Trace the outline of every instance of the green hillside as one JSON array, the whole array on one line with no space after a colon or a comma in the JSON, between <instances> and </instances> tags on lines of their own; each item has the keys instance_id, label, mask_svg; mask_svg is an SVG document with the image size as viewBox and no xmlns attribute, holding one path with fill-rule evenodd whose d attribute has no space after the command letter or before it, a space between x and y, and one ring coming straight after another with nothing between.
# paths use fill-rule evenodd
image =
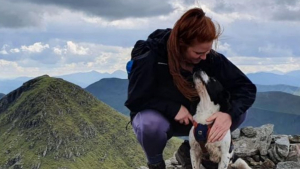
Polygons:
<instances>
[{"instance_id":1,"label":"green hillside","mask_svg":"<svg viewBox=\"0 0 300 169\"><path fill-rule=\"evenodd\" d=\"M86 88L84 89L91 93L100 100L114 108L118 111L128 116L129 115L129 111L124 105L125 100L126 102L127 97L128 79L108 78L104 78L90 85Z\"/></svg>"},{"instance_id":2,"label":"green hillside","mask_svg":"<svg viewBox=\"0 0 300 169\"><path fill-rule=\"evenodd\" d=\"M290 114L300 115L300 96L298 96L282 92L259 92L257 94L255 102L252 107L255 108L263 110L285 113Z\"/></svg>"},{"instance_id":3,"label":"green hillside","mask_svg":"<svg viewBox=\"0 0 300 169\"><path fill-rule=\"evenodd\" d=\"M41 76L25 83L19 88L13 91L0 101L0 168L32 168L36 169L40 168L51 169L49 168L103 169L135 168L145 164L145 157L132 131L131 126L127 131L125 128L129 118L117 112L91 95L78 86L60 79L52 78L48 76ZM165 153L165 157L170 157L179 145L180 141L172 138L167 147Z\"/></svg>"},{"instance_id":4,"label":"green hillside","mask_svg":"<svg viewBox=\"0 0 300 169\"><path fill-rule=\"evenodd\" d=\"M0 94L0 99L5 96L5 94L1 93Z\"/></svg>"}]
</instances>

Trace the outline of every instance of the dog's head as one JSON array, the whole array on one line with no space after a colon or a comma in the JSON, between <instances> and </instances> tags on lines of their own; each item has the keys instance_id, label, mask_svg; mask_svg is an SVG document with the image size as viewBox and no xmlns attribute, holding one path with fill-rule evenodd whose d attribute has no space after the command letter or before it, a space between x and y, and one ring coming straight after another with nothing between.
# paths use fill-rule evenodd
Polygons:
<instances>
[{"instance_id":1,"label":"dog's head","mask_svg":"<svg viewBox=\"0 0 300 169\"><path fill-rule=\"evenodd\" d=\"M214 102L214 104L219 104L220 106L220 111L228 111L230 107L229 100L230 95L229 94L227 91L226 92L220 82L212 77L209 77L204 71L200 70L198 70L198 71L194 73L193 78L195 86L196 89L200 97L200 99L205 99L203 98L202 98L204 93L206 93L205 90L208 93L210 101Z\"/></svg>"}]
</instances>

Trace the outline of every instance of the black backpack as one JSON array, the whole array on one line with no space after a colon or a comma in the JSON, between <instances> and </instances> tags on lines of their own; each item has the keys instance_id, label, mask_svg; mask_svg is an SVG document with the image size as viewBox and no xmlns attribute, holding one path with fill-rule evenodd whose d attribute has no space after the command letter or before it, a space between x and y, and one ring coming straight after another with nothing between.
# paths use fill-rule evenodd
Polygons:
<instances>
[{"instance_id":1,"label":"black backpack","mask_svg":"<svg viewBox=\"0 0 300 169\"><path fill-rule=\"evenodd\" d=\"M131 53L131 59L127 62L126 66L126 70L129 78L134 61L134 60L138 58L138 56L140 56L148 51L149 51L149 47L147 47L146 43L148 42L144 40L138 40L134 46L134 47Z\"/></svg>"}]
</instances>

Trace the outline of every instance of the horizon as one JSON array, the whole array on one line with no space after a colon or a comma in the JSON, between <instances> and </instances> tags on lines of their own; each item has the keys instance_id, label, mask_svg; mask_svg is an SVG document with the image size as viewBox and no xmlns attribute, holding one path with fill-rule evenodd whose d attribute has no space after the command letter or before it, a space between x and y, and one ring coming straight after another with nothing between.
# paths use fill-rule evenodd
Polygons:
<instances>
[{"instance_id":1,"label":"horizon","mask_svg":"<svg viewBox=\"0 0 300 169\"><path fill-rule=\"evenodd\" d=\"M18 76L11 78L1 78L0 76L0 80L14 80L20 78L33 78L45 75L47 75L51 77L56 77L72 75L76 74L85 73L90 73L94 72L102 74L109 74L111 75L117 72L127 73L125 72L127 71L121 70L116 70L110 73L111 72L101 72L94 70L89 70L91 71L81 72L75 72L71 73L73 72L66 74L61 74L55 75L43 74L36 76ZM268 73L278 75L285 75L292 72L299 71L300 73L300 70L294 70L292 71L287 72L273 71L275 72L271 71L265 71L250 73L245 73L245 75L261 73Z\"/></svg>"}]
</instances>

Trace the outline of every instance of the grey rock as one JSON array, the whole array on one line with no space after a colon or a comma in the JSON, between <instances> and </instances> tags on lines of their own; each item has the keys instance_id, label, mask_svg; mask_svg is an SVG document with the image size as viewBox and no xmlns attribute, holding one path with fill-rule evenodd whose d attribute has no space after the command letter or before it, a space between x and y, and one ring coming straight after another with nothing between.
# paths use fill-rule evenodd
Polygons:
<instances>
[{"instance_id":1,"label":"grey rock","mask_svg":"<svg viewBox=\"0 0 300 169\"><path fill-rule=\"evenodd\" d=\"M252 156L252 157L255 162L257 162L261 161L260 158L260 156L259 155L256 155Z\"/></svg>"},{"instance_id":2,"label":"grey rock","mask_svg":"<svg viewBox=\"0 0 300 169\"><path fill-rule=\"evenodd\" d=\"M292 162L291 161L287 162L282 162L278 163L276 169L300 169L300 163L296 162Z\"/></svg>"},{"instance_id":3,"label":"grey rock","mask_svg":"<svg viewBox=\"0 0 300 169\"><path fill-rule=\"evenodd\" d=\"M268 151L268 155L269 155L271 160L275 163L281 162L285 161L285 158L284 158L278 154L277 149L275 144L273 145L271 145L271 147Z\"/></svg>"},{"instance_id":4,"label":"grey rock","mask_svg":"<svg viewBox=\"0 0 300 169\"><path fill-rule=\"evenodd\" d=\"M283 137L288 137L288 135L272 135L272 142L270 143L275 143L277 140L282 138Z\"/></svg>"},{"instance_id":5,"label":"grey rock","mask_svg":"<svg viewBox=\"0 0 300 169\"><path fill-rule=\"evenodd\" d=\"M240 137L240 133L241 133L240 129L235 129L237 130L234 130L231 134L232 139L236 139Z\"/></svg>"},{"instance_id":6,"label":"grey rock","mask_svg":"<svg viewBox=\"0 0 300 169\"><path fill-rule=\"evenodd\" d=\"M269 160L267 156L265 155L261 155L260 157L263 162L267 160Z\"/></svg>"},{"instance_id":7,"label":"grey rock","mask_svg":"<svg viewBox=\"0 0 300 169\"><path fill-rule=\"evenodd\" d=\"M255 129L255 133L257 133L255 137L251 138L244 136L240 136L238 139L234 140L233 139L233 143L235 148L235 154L240 157L244 157L251 156L258 154L263 155L267 155L269 147L270 147L271 139L271 135L273 132L274 125L270 124L268 124L257 128L253 128L254 131Z\"/></svg>"},{"instance_id":8,"label":"grey rock","mask_svg":"<svg viewBox=\"0 0 300 169\"><path fill-rule=\"evenodd\" d=\"M280 135L282 136L278 136L274 144L271 145L269 150L268 151L270 158L274 163L283 162L285 161L287 156L288 156L289 152L290 142L289 144L288 136L284 135Z\"/></svg>"},{"instance_id":9,"label":"grey rock","mask_svg":"<svg viewBox=\"0 0 300 169\"><path fill-rule=\"evenodd\" d=\"M251 127L246 127L241 129L241 131L243 134L244 135L249 138L251 138L255 137L257 133L255 129L254 128L250 126Z\"/></svg>"},{"instance_id":10,"label":"grey rock","mask_svg":"<svg viewBox=\"0 0 300 169\"><path fill-rule=\"evenodd\" d=\"M286 136L287 137L283 137L275 141L275 145L278 155L282 157L287 157L289 153L289 149L290 145L288 137Z\"/></svg>"},{"instance_id":11,"label":"grey rock","mask_svg":"<svg viewBox=\"0 0 300 169\"><path fill-rule=\"evenodd\" d=\"M245 159L249 162L247 163L250 164L252 166L261 166L262 164L262 162L260 161L256 162L253 158L249 157L248 157Z\"/></svg>"},{"instance_id":12,"label":"grey rock","mask_svg":"<svg viewBox=\"0 0 300 169\"><path fill-rule=\"evenodd\" d=\"M291 135L293 136L289 136L289 139L291 143L300 143L300 135Z\"/></svg>"},{"instance_id":13,"label":"grey rock","mask_svg":"<svg viewBox=\"0 0 300 169\"><path fill-rule=\"evenodd\" d=\"M286 160L287 161L291 161L300 162L300 144L292 144L291 143L290 148L289 154Z\"/></svg>"},{"instance_id":14,"label":"grey rock","mask_svg":"<svg viewBox=\"0 0 300 169\"><path fill-rule=\"evenodd\" d=\"M268 159L266 159L261 166L261 169L274 169L276 165L270 160Z\"/></svg>"}]
</instances>

